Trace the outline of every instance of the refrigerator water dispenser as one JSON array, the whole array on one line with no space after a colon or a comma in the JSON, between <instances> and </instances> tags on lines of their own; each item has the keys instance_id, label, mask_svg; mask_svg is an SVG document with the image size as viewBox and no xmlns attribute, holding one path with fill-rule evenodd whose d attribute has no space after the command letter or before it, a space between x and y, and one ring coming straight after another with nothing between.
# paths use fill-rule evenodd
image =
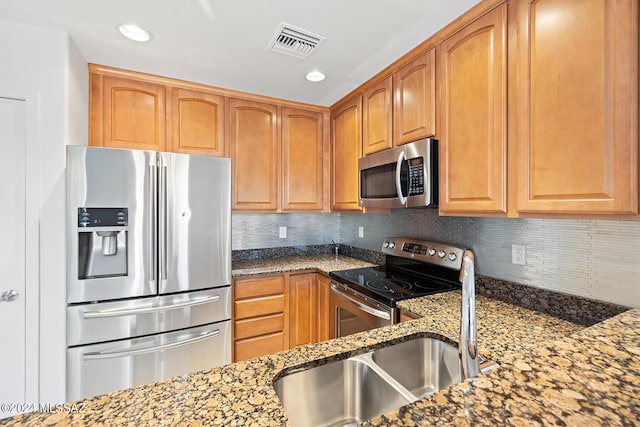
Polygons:
<instances>
[{"instance_id":1,"label":"refrigerator water dispenser","mask_svg":"<svg viewBox=\"0 0 640 427\"><path fill-rule=\"evenodd\" d=\"M127 253L128 215L127 208L94 208L80 207L78 211L78 280L105 277L127 276Z\"/></svg>"}]
</instances>

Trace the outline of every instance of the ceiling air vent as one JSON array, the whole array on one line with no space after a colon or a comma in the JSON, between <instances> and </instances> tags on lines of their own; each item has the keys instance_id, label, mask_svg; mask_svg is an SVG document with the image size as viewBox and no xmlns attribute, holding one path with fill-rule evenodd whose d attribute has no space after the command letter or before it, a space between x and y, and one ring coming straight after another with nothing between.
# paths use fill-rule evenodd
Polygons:
<instances>
[{"instance_id":1,"label":"ceiling air vent","mask_svg":"<svg viewBox=\"0 0 640 427\"><path fill-rule=\"evenodd\" d=\"M298 27L284 23L280 23L269 45L269 49L278 52L294 56L300 58L308 58L315 50L327 37L319 35Z\"/></svg>"}]
</instances>

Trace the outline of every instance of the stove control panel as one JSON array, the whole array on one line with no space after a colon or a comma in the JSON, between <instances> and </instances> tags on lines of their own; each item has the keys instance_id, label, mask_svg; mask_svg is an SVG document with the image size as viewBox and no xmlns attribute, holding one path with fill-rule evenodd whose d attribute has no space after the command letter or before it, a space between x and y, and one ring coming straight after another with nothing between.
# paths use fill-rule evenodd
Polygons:
<instances>
[{"instance_id":1,"label":"stove control panel","mask_svg":"<svg viewBox=\"0 0 640 427\"><path fill-rule=\"evenodd\" d=\"M458 270L461 270L464 249L440 243L424 241L401 237L390 237L384 240L382 247L382 252L386 254L413 259L446 267Z\"/></svg>"}]
</instances>

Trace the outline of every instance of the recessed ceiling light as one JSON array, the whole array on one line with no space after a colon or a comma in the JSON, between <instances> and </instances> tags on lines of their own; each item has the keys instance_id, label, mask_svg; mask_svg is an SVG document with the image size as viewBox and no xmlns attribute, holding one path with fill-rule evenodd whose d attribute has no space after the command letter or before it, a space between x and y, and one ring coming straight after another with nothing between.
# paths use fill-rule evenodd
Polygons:
<instances>
[{"instance_id":1,"label":"recessed ceiling light","mask_svg":"<svg viewBox=\"0 0 640 427\"><path fill-rule=\"evenodd\" d=\"M147 31L140 27L136 25L130 24L123 24L118 27L118 31L125 37L132 40L140 42L145 42L151 40L151 34Z\"/></svg>"},{"instance_id":2,"label":"recessed ceiling light","mask_svg":"<svg viewBox=\"0 0 640 427\"><path fill-rule=\"evenodd\" d=\"M317 70L315 70L310 72L306 74L306 79L312 82L318 82L322 81L326 78L325 74Z\"/></svg>"}]
</instances>

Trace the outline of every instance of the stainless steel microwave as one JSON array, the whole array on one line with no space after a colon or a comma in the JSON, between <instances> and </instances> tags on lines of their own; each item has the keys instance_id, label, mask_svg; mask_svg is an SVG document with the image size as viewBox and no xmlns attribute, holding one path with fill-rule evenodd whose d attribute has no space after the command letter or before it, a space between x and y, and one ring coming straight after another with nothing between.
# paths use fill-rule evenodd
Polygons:
<instances>
[{"instance_id":1,"label":"stainless steel microwave","mask_svg":"<svg viewBox=\"0 0 640 427\"><path fill-rule=\"evenodd\" d=\"M378 208L437 207L438 201L438 139L423 139L405 145L375 153L359 159L358 163L359 173L359 205L363 207Z\"/></svg>"}]
</instances>

